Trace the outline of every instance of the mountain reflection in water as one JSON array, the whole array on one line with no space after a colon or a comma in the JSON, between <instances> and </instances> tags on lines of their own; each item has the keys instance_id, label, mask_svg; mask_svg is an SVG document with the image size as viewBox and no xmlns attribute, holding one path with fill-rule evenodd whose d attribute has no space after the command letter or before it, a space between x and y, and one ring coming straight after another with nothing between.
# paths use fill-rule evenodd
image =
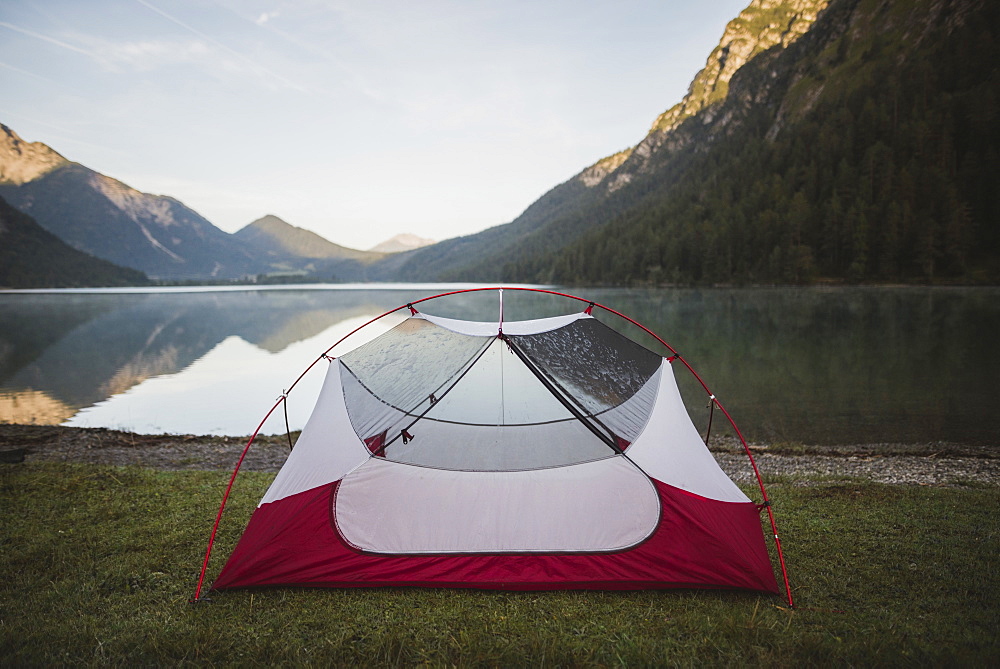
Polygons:
<instances>
[{"instance_id":1,"label":"mountain reflection in water","mask_svg":"<svg viewBox=\"0 0 1000 669\"><path fill-rule=\"evenodd\" d=\"M1000 354L993 343L1000 324L1000 290L935 288L802 288L796 289L578 289L569 291L607 305L642 322L670 342L698 371L750 438L817 443L944 441L990 443L1000 431L1000 400L993 384L1000 375ZM275 400L316 357L346 333L382 312L441 291L442 287L415 286L392 289L302 289L124 293L112 292L0 293L0 421L111 427L138 431L243 435L252 432ZM505 319L516 320L580 311L584 304L549 295L505 290ZM424 311L450 317L495 320L499 309L496 291L458 295L426 303ZM309 414L326 366L324 362L288 398L290 429L301 428ZM702 427L707 418L705 397L679 369L678 378L696 422ZM276 434L285 430L283 415L273 417L263 431ZM618 328L652 348L653 344L633 327ZM618 327L621 321L601 315L602 320ZM349 348L364 340L351 338Z\"/></svg>"},{"instance_id":2,"label":"mountain reflection in water","mask_svg":"<svg viewBox=\"0 0 1000 669\"><path fill-rule=\"evenodd\" d=\"M91 292L7 293L0 297L0 421L128 429L140 432L168 432L242 435L251 433L268 408L310 362L342 336L385 311L435 293L438 289L372 290L318 290L312 287L299 290L154 291L143 293L108 291ZM458 296L443 307L454 317L493 318L497 310L495 292ZM302 428L323 375L322 367L308 376L288 404L291 429ZM399 321L390 317L346 342L352 347ZM265 432L284 432L283 419L270 421Z\"/></svg>"}]
</instances>

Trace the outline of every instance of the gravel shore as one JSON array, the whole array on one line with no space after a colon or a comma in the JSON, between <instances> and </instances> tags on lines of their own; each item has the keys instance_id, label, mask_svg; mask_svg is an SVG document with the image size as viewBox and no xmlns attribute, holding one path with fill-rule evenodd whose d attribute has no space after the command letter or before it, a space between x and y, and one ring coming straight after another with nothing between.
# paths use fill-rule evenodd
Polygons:
<instances>
[{"instance_id":1,"label":"gravel shore","mask_svg":"<svg viewBox=\"0 0 1000 669\"><path fill-rule=\"evenodd\" d=\"M818 446L751 444L755 460L765 481L780 477L794 477L797 483L807 483L802 479L857 478L892 484L921 485L1000 485L1000 447L936 443L917 444L877 444ZM50 461L139 466L168 470L208 470L231 471L246 443L246 438L182 435L141 435L106 429L0 424L0 461L11 463L22 460L30 462ZM257 437L242 466L243 471L277 472L289 452L288 440L282 435ZM712 452L724 470L737 482L752 482L753 474L741 445L733 439L719 438L711 442Z\"/></svg>"}]
</instances>

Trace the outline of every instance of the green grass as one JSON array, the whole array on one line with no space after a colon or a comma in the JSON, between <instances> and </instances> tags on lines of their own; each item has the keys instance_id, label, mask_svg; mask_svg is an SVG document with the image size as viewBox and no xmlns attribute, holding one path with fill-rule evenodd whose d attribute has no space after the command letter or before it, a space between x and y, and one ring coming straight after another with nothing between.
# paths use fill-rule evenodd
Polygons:
<instances>
[{"instance_id":1,"label":"green grass","mask_svg":"<svg viewBox=\"0 0 1000 669\"><path fill-rule=\"evenodd\" d=\"M846 480L825 480L807 487L787 478L771 486L799 610L789 611L780 597L712 591L514 593L455 590L275 590L215 592L212 604L189 605L208 533L227 474L198 472L165 473L133 468L28 463L0 468L0 665L214 664L414 665L796 665L996 665L1000 659L1000 577L997 572L1000 487L940 488L889 486ZM218 572L270 476L242 475L223 524L209 576Z\"/></svg>"}]
</instances>

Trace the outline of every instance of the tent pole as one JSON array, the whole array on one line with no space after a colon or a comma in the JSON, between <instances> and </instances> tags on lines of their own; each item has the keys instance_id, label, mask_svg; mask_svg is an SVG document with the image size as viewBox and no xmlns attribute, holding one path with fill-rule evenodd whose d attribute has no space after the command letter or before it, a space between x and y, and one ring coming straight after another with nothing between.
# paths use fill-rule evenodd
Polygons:
<instances>
[{"instance_id":1,"label":"tent pole","mask_svg":"<svg viewBox=\"0 0 1000 669\"><path fill-rule=\"evenodd\" d=\"M713 395L713 402L726 417L736 433L750 461L760 490L763 498L763 504L767 511L781 569L788 603L790 608L795 608L788 577L787 570L773 509L757 465L746 440L730 414Z\"/></svg>"},{"instance_id":2,"label":"tent pole","mask_svg":"<svg viewBox=\"0 0 1000 669\"><path fill-rule=\"evenodd\" d=\"M387 311L352 330L332 345L312 362L295 380L269 410L245 446L235 466L225 491L212 528L195 592L189 603L196 603L202 601L200 596L214 542L224 509L241 465L253 443L263 426L280 404L286 402L287 396L314 366L324 359L332 361L329 353L338 345L365 327L409 305L403 305Z\"/></svg>"},{"instance_id":3,"label":"tent pole","mask_svg":"<svg viewBox=\"0 0 1000 669\"><path fill-rule=\"evenodd\" d=\"M287 391L283 391L282 397L285 401L283 402L283 406L284 416L286 428L286 437L288 441L289 448L290 452L293 448L293 444L291 440L289 423L287 407Z\"/></svg>"},{"instance_id":4,"label":"tent pole","mask_svg":"<svg viewBox=\"0 0 1000 669\"><path fill-rule=\"evenodd\" d=\"M704 442L705 441L706 446L710 445L709 444L710 437L714 413L715 401L716 397L712 394L709 398L710 402L709 407L710 411L707 428Z\"/></svg>"},{"instance_id":5,"label":"tent pole","mask_svg":"<svg viewBox=\"0 0 1000 669\"><path fill-rule=\"evenodd\" d=\"M189 602L193 604L202 601L200 596L211 553L224 510L239 470L251 446L265 423L278 406L287 400L284 393L276 402L268 412L248 441L236 463L221 501L213 526L206 549L204 558L194 596Z\"/></svg>"},{"instance_id":6,"label":"tent pole","mask_svg":"<svg viewBox=\"0 0 1000 669\"><path fill-rule=\"evenodd\" d=\"M527 356L508 336L502 334L498 337L504 341L532 374L538 379L554 398L562 404L571 414L617 454L622 455L623 451L618 446L611 435L602 432L564 397Z\"/></svg>"},{"instance_id":7,"label":"tent pole","mask_svg":"<svg viewBox=\"0 0 1000 669\"><path fill-rule=\"evenodd\" d=\"M398 434L394 435L392 439L383 443L372 455L376 457L383 454L388 446L392 444L417 423L427 415L433 407L451 391L483 356L493 343L494 340L490 340L478 353L471 362L467 362L464 369L447 389L419 415L411 422ZM441 384L432 395L434 395L446 384ZM404 444L407 442L404 437ZM342 361L342 365L347 368Z\"/></svg>"}]
</instances>

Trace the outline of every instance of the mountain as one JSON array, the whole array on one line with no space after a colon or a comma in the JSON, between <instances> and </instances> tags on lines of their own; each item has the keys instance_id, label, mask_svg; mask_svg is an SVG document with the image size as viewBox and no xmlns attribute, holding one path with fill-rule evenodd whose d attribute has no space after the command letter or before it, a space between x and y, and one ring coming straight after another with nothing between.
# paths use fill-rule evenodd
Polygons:
<instances>
[{"instance_id":1,"label":"mountain","mask_svg":"<svg viewBox=\"0 0 1000 669\"><path fill-rule=\"evenodd\" d=\"M413 250L434 244L435 240L424 238L408 233L403 233L384 241L369 249L370 252L387 254Z\"/></svg>"},{"instance_id":2,"label":"mountain","mask_svg":"<svg viewBox=\"0 0 1000 669\"><path fill-rule=\"evenodd\" d=\"M737 283L804 283L818 281L1000 283L1000 125L997 114L1000 85L1000 4L986 0L754 0L728 26L682 100L655 119L646 135L634 146L600 160L549 191L509 224L412 250L381 254L346 249L268 216L230 236L175 199L142 193L69 160L42 144L24 142L6 126L0 126L0 195L72 247L159 278L204 280L270 275L280 278L352 281L478 281L634 285Z\"/></svg>"},{"instance_id":3,"label":"mountain","mask_svg":"<svg viewBox=\"0 0 1000 669\"><path fill-rule=\"evenodd\" d=\"M135 268L159 280L223 280L264 277L304 280L365 281L368 277L368 266L385 255L341 247L309 231L292 226L273 215L263 217L234 234L226 233L174 198L143 193L66 158L40 142L27 143L8 127L0 124L0 195L16 208L32 216L38 224L74 248L125 267Z\"/></svg>"},{"instance_id":4,"label":"mountain","mask_svg":"<svg viewBox=\"0 0 1000 669\"><path fill-rule=\"evenodd\" d=\"M317 280L366 281L366 266L382 258L384 254L358 250L344 247L329 241L315 233L292 225L273 215L268 215L254 221L235 233L235 237L258 255L267 265L261 274Z\"/></svg>"},{"instance_id":5,"label":"mountain","mask_svg":"<svg viewBox=\"0 0 1000 669\"><path fill-rule=\"evenodd\" d=\"M74 249L40 226L29 216L19 211L0 198L0 288L15 288L109 286L144 285L149 283L148 279L142 272L117 266Z\"/></svg>"},{"instance_id":6,"label":"mountain","mask_svg":"<svg viewBox=\"0 0 1000 669\"><path fill-rule=\"evenodd\" d=\"M69 164L68 160L43 143L38 142L28 143L23 141L7 126L0 124L0 184L20 185L34 180L58 168Z\"/></svg>"},{"instance_id":7,"label":"mountain","mask_svg":"<svg viewBox=\"0 0 1000 669\"><path fill-rule=\"evenodd\" d=\"M719 45L712 51L703 70L697 74L683 100L656 119L650 132L641 144L602 159L567 181L550 190L511 223L494 227L474 235L447 240L412 254L397 268L401 278L412 280L454 279L494 281L513 279L516 273L505 270L512 258L532 257L567 245L613 213L605 204L609 188L612 193L628 184L630 165L648 158L659 143L654 138L668 134L681 122L726 96L730 78L749 60L773 47L783 48L792 43L808 30L819 11L827 4L826 0L755 0L727 25Z\"/></svg>"},{"instance_id":8,"label":"mountain","mask_svg":"<svg viewBox=\"0 0 1000 669\"><path fill-rule=\"evenodd\" d=\"M726 95L668 130L656 127L604 184L606 215L584 235L562 249L515 259L504 268L508 274L566 282L631 284L694 283L805 283L821 279L855 282L931 282L994 283L1000 279L1000 231L997 227L1000 168L1000 124L996 124L1000 15L997 4L983 0L832 0L807 33L786 48L772 47L750 60L732 76Z\"/></svg>"},{"instance_id":9,"label":"mountain","mask_svg":"<svg viewBox=\"0 0 1000 669\"><path fill-rule=\"evenodd\" d=\"M1000 236L997 201L1000 147L996 120L999 8L986 0L754 0L728 27L682 101L659 116L645 137L634 147L601 160L547 193L511 223L388 259L397 278L609 284L807 282L819 279L858 281L1000 281Z\"/></svg>"},{"instance_id":10,"label":"mountain","mask_svg":"<svg viewBox=\"0 0 1000 669\"><path fill-rule=\"evenodd\" d=\"M294 226L273 215L267 215L254 221L235 233L236 237L251 246L275 258L284 257L319 259L345 259L366 260L373 259L373 253L344 247L329 241L317 234L308 230Z\"/></svg>"},{"instance_id":11,"label":"mountain","mask_svg":"<svg viewBox=\"0 0 1000 669\"><path fill-rule=\"evenodd\" d=\"M134 268L160 279L229 279L257 273L258 260L239 240L217 228L199 214L173 198L142 193L116 180L67 160L44 144L25 142L7 126L0 125L0 195L16 208L30 215L44 228L77 249L122 266Z\"/></svg>"}]
</instances>

